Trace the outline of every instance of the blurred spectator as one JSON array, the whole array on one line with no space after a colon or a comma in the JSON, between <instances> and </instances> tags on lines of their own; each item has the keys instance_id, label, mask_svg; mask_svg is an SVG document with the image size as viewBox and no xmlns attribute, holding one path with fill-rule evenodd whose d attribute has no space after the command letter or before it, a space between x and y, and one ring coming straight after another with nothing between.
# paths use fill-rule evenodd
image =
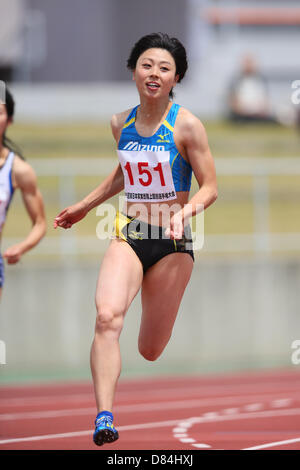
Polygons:
<instances>
[{"instance_id":1,"label":"blurred spectator","mask_svg":"<svg viewBox=\"0 0 300 470\"><path fill-rule=\"evenodd\" d=\"M22 33L24 21L24 0L0 0L0 80L9 83L13 80L13 72L15 67L19 62L22 56Z\"/></svg>"},{"instance_id":2,"label":"blurred spectator","mask_svg":"<svg viewBox=\"0 0 300 470\"><path fill-rule=\"evenodd\" d=\"M276 120L271 114L266 80L263 75L259 72L255 59L250 55L246 55L242 61L242 66L240 74L232 80L229 92L229 105L230 111L229 118L234 121L243 122L275 122Z\"/></svg>"}]
</instances>

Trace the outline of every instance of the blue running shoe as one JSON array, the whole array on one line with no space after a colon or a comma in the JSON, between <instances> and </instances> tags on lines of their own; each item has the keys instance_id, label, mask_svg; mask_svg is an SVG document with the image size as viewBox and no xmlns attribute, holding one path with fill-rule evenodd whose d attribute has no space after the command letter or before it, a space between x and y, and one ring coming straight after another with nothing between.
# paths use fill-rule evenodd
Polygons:
<instances>
[{"instance_id":1,"label":"blue running shoe","mask_svg":"<svg viewBox=\"0 0 300 470\"><path fill-rule=\"evenodd\" d=\"M96 418L95 423L95 431L93 435L93 440L96 445L101 446L105 443L111 443L115 441L119 438L119 435L113 424L113 414L107 411L99 413Z\"/></svg>"}]
</instances>

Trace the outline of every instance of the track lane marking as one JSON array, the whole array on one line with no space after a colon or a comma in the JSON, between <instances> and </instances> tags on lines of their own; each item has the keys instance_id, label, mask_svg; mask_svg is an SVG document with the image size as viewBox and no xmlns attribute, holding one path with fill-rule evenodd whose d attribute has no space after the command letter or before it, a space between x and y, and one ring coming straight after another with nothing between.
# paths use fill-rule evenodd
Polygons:
<instances>
[{"instance_id":1,"label":"track lane marking","mask_svg":"<svg viewBox=\"0 0 300 470\"><path fill-rule=\"evenodd\" d=\"M300 442L300 437L296 438L283 441L274 442L266 444L256 446L248 448L242 449L245 450L257 450L266 448L271 447L285 445L296 442Z\"/></svg>"},{"instance_id":2,"label":"track lane marking","mask_svg":"<svg viewBox=\"0 0 300 470\"><path fill-rule=\"evenodd\" d=\"M206 399L192 399L164 402L152 403L154 402L131 405L115 405L115 413L129 413L137 411L150 411L172 409L180 408L179 409L210 406L217 405L221 405L247 401L253 398L250 394L250 396L237 397L235 396ZM13 413L8 413L0 414L0 421L9 421L17 419L28 420L36 419L55 418L71 416L80 416L92 414L93 416L95 413L95 408L88 407L84 408L78 408L54 410L42 411L29 411ZM286 406L290 398L281 399L281 406ZM256 399L260 398L267 400L268 396L267 395L255 396ZM274 398L274 393L270 395ZM234 411L234 408L229 409Z\"/></svg>"},{"instance_id":3,"label":"track lane marking","mask_svg":"<svg viewBox=\"0 0 300 470\"><path fill-rule=\"evenodd\" d=\"M227 421L239 419L248 419L279 416L284 416L300 414L300 408L293 408L295 409L279 410L271 410L260 412L244 413L233 415L220 415L216 416L212 419L211 417L207 419L201 417L187 418L186 421L190 421L194 423L200 423L216 421ZM19 438L15 438L0 440L0 445L21 442L26 442L50 439L58 439L72 437L76 437L88 435L94 431L92 430L84 430L86 431L81 431L46 435L34 436ZM156 427L161 427L178 426L178 424L184 420L180 419L160 422L144 423L132 425L121 426L117 428L121 431L129 431L139 429L150 429Z\"/></svg>"},{"instance_id":4,"label":"track lane marking","mask_svg":"<svg viewBox=\"0 0 300 470\"><path fill-rule=\"evenodd\" d=\"M274 393L279 394L281 393L285 395L298 391L300 387L300 381L294 382L284 384L281 382L247 384L203 385L200 383L194 386L186 387L183 385L176 388L157 388L151 391L147 390L117 391L116 398L119 399L124 399L131 398L136 395L151 395L151 397L165 395L169 398L172 395L177 395L191 393L206 393L209 395L219 391L224 394L229 389L229 393L238 393L238 389L243 388L248 395L252 395L250 388L253 389L253 397L258 388L264 388L266 394ZM89 400L94 400L94 396L93 392L78 394L67 393L54 395L42 396L17 397L9 398L5 397L1 399L1 389L0 392L0 405L7 406L11 405L14 406L24 406L24 404L44 404L45 402L54 403L58 401L64 401L68 402L72 401ZM274 390L268 390L271 386ZM217 396L214 398L221 398Z\"/></svg>"},{"instance_id":5,"label":"track lane marking","mask_svg":"<svg viewBox=\"0 0 300 470\"><path fill-rule=\"evenodd\" d=\"M243 409L238 408L236 409L236 413L228 413L226 409L222 410L218 410L218 412L213 411L204 413L199 417L194 417L187 419L185 423L182 423L182 427L186 426L189 427L189 424L202 423L212 421L222 421L240 419L246 419L275 416L279 414L280 415L287 415L300 413L300 408L298 409L273 410L257 411L263 407L263 403L255 403L251 404L244 405ZM284 399L279 403L275 401L271 401L271 405L275 408L287 406L292 403L292 399ZM198 443L194 440L195 444L191 444L195 447L211 447L208 443ZM272 446L272 444L266 444L261 447L259 445L250 449L255 449L267 447ZM184 438L189 439L188 433L186 431ZM178 437L175 433L175 431L173 428L174 438ZM243 410L250 411L250 413L243 413ZM182 439L179 440L182 442Z\"/></svg>"},{"instance_id":6,"label":"track lane marking","mask_svg":"<svg viewBox=\"0 0 300 470\"><path fill-rule=\"evenodd\" d=\"M21 438L14 438L10 439L0 440L0 445L15 443L24 442L29 442L42 440L57 439L73 437L78 437L88 435L92 435L94 429L89 430L79 431L56 434L43 435L37 436L33 436ZM167 427L176 425L179 421L179 419L175 420L165 421L159 422L145 423L133 425L118 426L118 431L130 431L140 429L146 429L158 427Z\"/></svg>"}]
</instances>

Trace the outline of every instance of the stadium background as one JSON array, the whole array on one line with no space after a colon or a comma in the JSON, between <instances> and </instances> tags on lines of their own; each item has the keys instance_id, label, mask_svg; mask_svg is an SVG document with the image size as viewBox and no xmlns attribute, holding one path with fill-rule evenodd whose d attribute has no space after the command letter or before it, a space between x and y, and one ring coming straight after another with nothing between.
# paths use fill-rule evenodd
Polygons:
<instances>
[{"instance_id":1,"label":"stadium background","mask_svg":"<svg viewBox=\"0 0 300 470\"><path fill-rule=\"evenodd\" d=\"M111 114L136 104L138 99L126 62L130 48L140 36L155 31L163 31L180 38L187 47L190 65L186 79L177 87L175 100L195 113L205 124L218 175L219 195L217 202L205 213L205 237L203 249L197 253L193 275L182 303L172 338L162 357L154 364L146 362L137 352L137 339L140 317L140 296L135 300L128 312L121 338L124 377L166 374L203 373L283 367L297 368L291 361L293 341L300 339L299 301L300 212L300 136L297 121L300 105L292 101L292 83L300 77L298 54L300 10L296 1L264 1L154 0L150 3L137 0L42 1L0 0L0 63L4 72L10 74L9 84L16 100L16 119L8 135L23 148L25 156L36 170L46 206L48 229L45 239L16 266L6 266L6 279L0 309L0 339L6 343L6 365L0 365L1 383L46 379L90 379L89 351L93 333L95 313L94 295L98 271L107 243L97 238L96 229L99 218L94 209L85 220L68 232L52 230L53 219L62 208L78 200L98 185L116 163L115 146L108 126ZM242 57L251 51L267 79L272 107L281 124L235 125L227 120L227 94L231 79L239 70ZM10 208L2 242L2 251L29 231L29 221L20 197L16 194Z\"/></svg>"}]
</instances>

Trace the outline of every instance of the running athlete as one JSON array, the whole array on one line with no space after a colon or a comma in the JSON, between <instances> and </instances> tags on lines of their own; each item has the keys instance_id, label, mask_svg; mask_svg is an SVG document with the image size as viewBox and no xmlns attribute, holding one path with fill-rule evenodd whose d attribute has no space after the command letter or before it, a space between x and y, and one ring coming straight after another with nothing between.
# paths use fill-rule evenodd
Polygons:
<instances>
[{"instance_id":1,"label":"running athlete","mask_svg":"<svg viewBox=\"0 0 300 470\"><path fill-rule=\"evenodd\" d=\"M25 207L32 222L32 227L27 237L21 242L10 247L3 253L3 257L0 255L0 296L1 296L4 279L4 267L3 258L7 261L8 264L14 264L18 262L24 253L33 248L42 238L46 232L46 224L43 201L41 194L37 186L37 182L35 173L31 166L27 163L12 143L6 136L6 131L9 125L13 122L15 103L12 95L6 86L5 95L5 104L0 102L0 240L2 235L8 209L12 199L15 190L19 188L21 192Z\"/></svg>"},{"instance_id":2,"label":"running athlete","mask_svg":"<svg viewBox=\"0 0 300 470\"><path fill-rule=\"evenodd\" d=\"M201 122L186 109L172 102L174 88L183 78L187 69L186 51L179 41L164 34L156 33L142 37L134 46L127 63L132 73L140 98L140 104L111 118L112 132L117 144L119 164L103 183L81 201L63 210L54 220L54 227L60 226L67 229L80 220L93 208L125 189L126 208L117 214L113 238L104 257L99 274L95 298L97 313L94 338L91 350L91 368L98 412L95 423L94 442L98 445L115 441L119 436L113 421L113 405L116 386L121 370L119 339L126 313L134 298L141 289L142 313L138 343L139 353L150 362L156 360L162 353L169 341L180 304L193 269L194 257L190 241L189 219L210 205L217 199L217 188L214 162L209 148L205 129ZM199 191L189 200L192 172L199 184ZM170 217L165 217L167 207Z\"/></svg>"}]
</instances>

